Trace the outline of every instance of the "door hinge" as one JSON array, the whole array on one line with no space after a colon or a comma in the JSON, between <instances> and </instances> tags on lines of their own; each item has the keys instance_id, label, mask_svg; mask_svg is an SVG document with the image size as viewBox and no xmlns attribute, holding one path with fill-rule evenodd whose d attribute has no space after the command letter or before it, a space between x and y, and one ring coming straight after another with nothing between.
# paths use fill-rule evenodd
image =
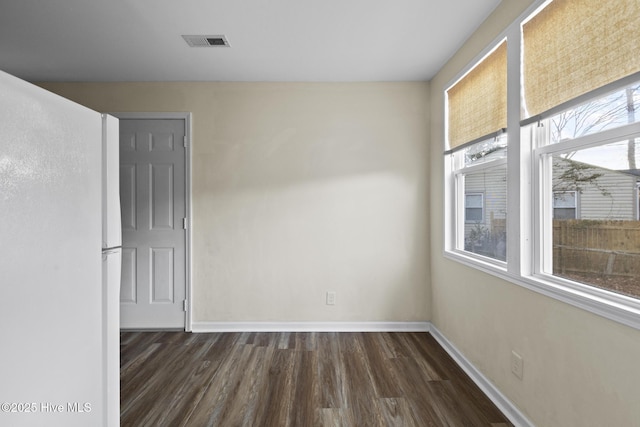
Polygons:
<instances>
[{"instance_id":1,"label":"door hinge","mask_svg":"<svg viewBox=\"0 0 640 427\"><path fill-rule=\"evenodd\" d=\"M187 230L187 218L185 218L187 217L183 218L183 229L186 230Z\"/></svg>"},{"instance_id":2,"label":"door hinge","mask_svg":"<svg viewBox=\"0 0 640 427\"><path fill-rule=\"evenodd\" d=\"M186 134L183 138L183 147L186 148L187 146L187 138Z\"/></svg>"},{"instance_id":3,"label":"door hinge","mask_svg":"<svg viewBox=\"0 0 640 427\"><path fill-rule=\"evenodd\" d=\"M185 300L187 299L183 300L183 311L187 312L187 300Z\"/></svg>"}]
</instances>

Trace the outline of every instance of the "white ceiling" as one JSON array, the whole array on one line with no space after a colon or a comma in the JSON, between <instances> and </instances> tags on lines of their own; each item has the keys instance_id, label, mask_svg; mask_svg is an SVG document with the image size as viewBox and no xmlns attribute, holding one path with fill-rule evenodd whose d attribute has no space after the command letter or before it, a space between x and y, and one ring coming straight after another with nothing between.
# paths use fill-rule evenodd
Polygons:
<instances>
[{"instance_id":1,"label":"white ceiling","mask_svg":"<svg viewBox=\"0 0 640 427\"><path fill-rule=\"evenodd\" d=\"M0 0L0 69L30 81L421 81L431 79L435 74L498 4L501 0ZM180 35L224 34L231 44L230 48L190 48Z\"/></svg>"}]
</instances>

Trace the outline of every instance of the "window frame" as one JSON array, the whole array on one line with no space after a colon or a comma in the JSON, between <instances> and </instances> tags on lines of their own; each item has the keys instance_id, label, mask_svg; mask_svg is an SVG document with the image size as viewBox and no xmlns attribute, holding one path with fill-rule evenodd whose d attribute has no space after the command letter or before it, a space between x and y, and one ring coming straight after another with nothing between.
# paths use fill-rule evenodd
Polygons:
<instances>
[{"instance_id":1,"label":"window frame","mask_svg":"<svg viewBox=\"0 0 640 427\"><path fill-rule=\"evenodd\" d=\"M449 259L573 306L640 330L640 298L634 298L548 274L542 266L548 266L553 252L543 249L549 242L550 235L545 236L543 225L545 221L552 221L553 203L541 198L544 185L550 186L552 176L544 176L543 170L552 171L543 167L544 158L551 159L547 154L565 149L570 146L585 148L585 144L602 145L604 140L620 138L640 131L640 122L567 141L562 141L552 145L538 146L542 132L548 132L548 128L535 126L542 119L536 116L522 121L520 114L522 110L521 87L521 25L547 4L549 0L538 0L500 34L457 75L441 89L444 96L444 201L443 206L445 222L443 256ZM460 206L464 207L464 191L458 191L461 175L486 167L487 163L465 167L456 158L455 153L447 152L447 100L446 91L506 38L507 42L507 122L508 156L504 161L507 166L507 248L507 262L502 262L460 250L459 215ZM611 90L612 86L619 87L640 79L640 72L591 92L553 109L560 111ZM576 205L576 215L580 211Z\"/></svg>"},{"instance_id":2,"label":"window frame","mask_svg":"<svg viewBox=\"0 0 640 427\"><path fill-rule=\"evenodd\" d=\"M450 251L463 257L475 260L478 262L487 264L502 270L506 270L506 262L498 259L485 256L469 251L464 250L465 244L465 226L469 224L474 224L476 221L466 222L466 207L465 177L466 175L478 173L492 169L503 167L507 168L507 158L501 158L464 166L464 150L459 150L447 155L450 159L451 175L452 197L454 208L455 218L449 228L453 231L450 237ZM483 195L483 221L484 223L485 207L484 192ZM481 192L472 192L475 194Z\"/></svg>"},{"instance_id":3,"label":"window frame","mask_svg":"<svg viewBox=\"0 0 640 427\"><path fill-rule=\"evenodd\" d=\"M569 282L585 288L588 293L593 295L592 290L603 291L603 289L586 284L566 280L552 274L553 238L551 230L553 218L553 204L548 202L548 195L552 193L552 177L551 168L552 156L555 154L600 146L626 139L640 137L640 121L615 128L565 141L546 145L545 134L539 133L534 144L538 147L533 150L534 162L539 166L534 171L535 180L539 183L535 191L535 197L538 202L537 207L533 213L538 219L535 223L540 230L536 230L537 239L535 239L539 246L535 249L537 255L535 266L536 274L548 280L555 281L564 286ZM595 293L598 297L608 298L612 295L621 295L608 290L605 294ZM640 297L636 299L636 304L640 309ZM576 196L576 205L579 200ZM635 298L625 297L633 300Z\"/></svg>"},{"instance_id":4,"label":"window frame","mask_svg":"<svg viewBox=\"0 0 640 427\"><path fill-rule=\"evenodd\" d=\"M640 221L640 182L639 180L636 184L636 193L635 191L636 197L635 203L636 207L636 220Z\"/></svg>"}]
</instances>

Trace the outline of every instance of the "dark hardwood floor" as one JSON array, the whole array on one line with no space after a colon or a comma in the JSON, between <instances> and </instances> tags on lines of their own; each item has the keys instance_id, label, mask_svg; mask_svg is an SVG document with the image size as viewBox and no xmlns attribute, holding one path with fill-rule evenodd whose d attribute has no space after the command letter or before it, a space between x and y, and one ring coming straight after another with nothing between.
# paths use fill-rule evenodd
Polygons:
<instances>
[{"instance_id":1,"label":"dark hardwood floor","mask_svg":"<svg viewBox=\"0 0 640 427\"><path fill-rule=\"evenodd\" d=\"M218 333L196 334L180 332L121 332L121 426L348 426L513 426L428 333Z\"/></svg>"}]
</instances>

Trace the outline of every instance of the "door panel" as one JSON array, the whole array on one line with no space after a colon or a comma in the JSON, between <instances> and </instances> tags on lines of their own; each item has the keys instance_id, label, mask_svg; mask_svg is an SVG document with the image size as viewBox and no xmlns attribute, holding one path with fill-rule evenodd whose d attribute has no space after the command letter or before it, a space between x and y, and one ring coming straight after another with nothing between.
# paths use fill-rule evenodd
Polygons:
<instances>
[{"instance_id":1,"label":"door panel","mask_svg":"<svg viewBox=\"0 0 640 427\"><path fill-rule=\"evenodd\" d=\"M121 215L122 229L132 230L136 228L136 164L120 164L120 188L121 210Z\"/></svg>"},{"instance_id":2,"label":"door panel","mask_svg":"<svg viewBox=\"0 0 640 427\"><path fill-rule=\"evenodd\" d=\"M123 248L122 255L122 271L121 284L120 299L121 303L136 303L137 273L136 275L137 267L137 252L135 248Z\"/></svg>"},{"instance_id":3,"label":"door panel","mask_svg":"<svg viewBox=\"0 0 640 427\"><path fill-rule=\"evenodd\" d=\"M185 297L186 269L185 250L186 234L183 228L183 219L186 214L185 191L185 150L182 142L185 135L185 121L181 119L147 119L143 120L121 119L121 200L123 223L123 267L121 301L121 328L184 328L185 316L183 301Z\"/></svg>"},{"instance_id":4,"label":"door panel","mask_svg":"<svg viewBox=\"0 0 640 427\"><path fill-rule=\"evenodd\" d=\"M173 213L174 213L173 205L174 195L173 189L174 169L172 164L152 164L150 167L150 175L151 197L150 205L151 213L151 230L165 230L172 229L174 225Z\"/></svg>"},{"instance_id":5,"label":"door panel","mask_svg":"<svg viewBox=\"0 0 640 427\"><path fill-rule=\"evenodd\" d=\"M174 253L173 248L151 248L151 266L152 276L151 280L152 292L152 303L170 303L174 302L174 282L173 278L174 262Z\"/></svg>"}]
</instances>

